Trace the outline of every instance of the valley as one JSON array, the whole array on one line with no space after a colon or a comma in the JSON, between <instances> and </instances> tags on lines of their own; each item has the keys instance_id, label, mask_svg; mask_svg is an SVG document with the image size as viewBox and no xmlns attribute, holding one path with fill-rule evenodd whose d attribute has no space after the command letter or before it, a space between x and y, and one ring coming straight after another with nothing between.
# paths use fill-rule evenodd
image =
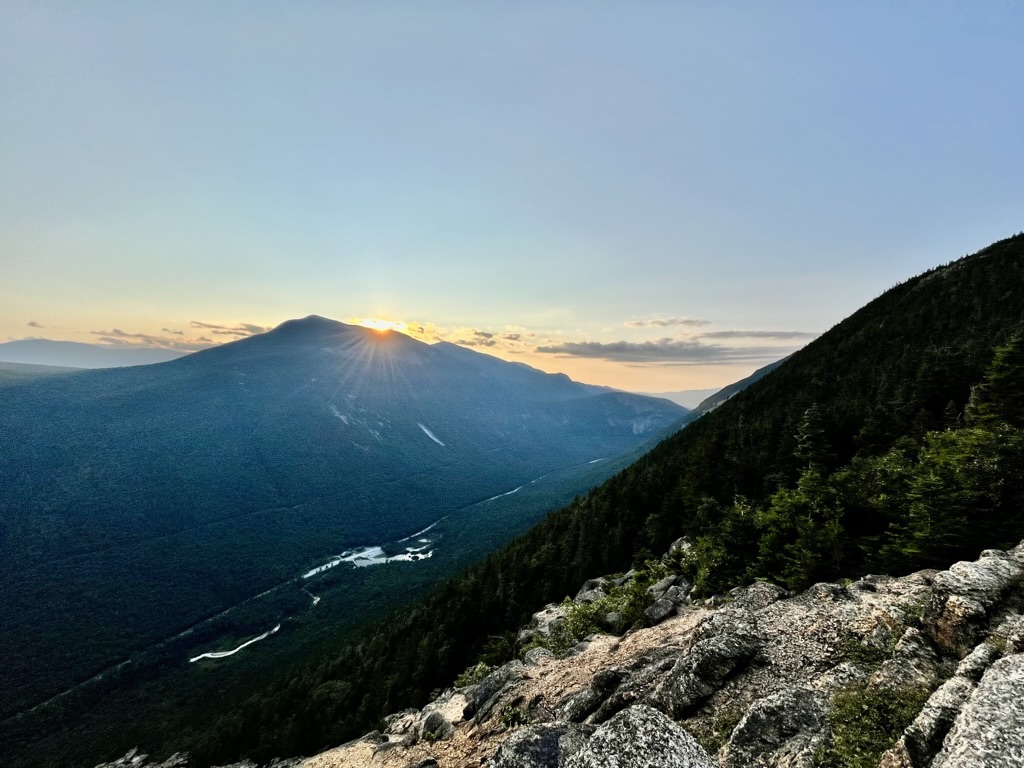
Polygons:
<instances>
[{"instance_id":1,"label":"valley","mask_svg":"<svg viewBox=\"0 0 1024 768\"><path fill-rule=\"evenodd\" d=\"M434 347L313 317L241 343L159 366L46 375L29 370L0 389L4 430L23 439L0 448L6 493L0 492L0 585L4 590L0 646L10 652L9 683L0 699L0 742L16 743L53 717L78 725L47 737L83 752L125 738L123 718L105 708L112 690L148 711L165 710L212 687L243 696L289 659L305 658L314 647L411 598L477 559L626 465L679 423L686 411L669 403L577 384L458 348ZM103 712L106 722L84 739L78 731ZM147 742L170 732L142 724ZM147 449L135 451L144 430Z\"/></svg>"}]
</instances>

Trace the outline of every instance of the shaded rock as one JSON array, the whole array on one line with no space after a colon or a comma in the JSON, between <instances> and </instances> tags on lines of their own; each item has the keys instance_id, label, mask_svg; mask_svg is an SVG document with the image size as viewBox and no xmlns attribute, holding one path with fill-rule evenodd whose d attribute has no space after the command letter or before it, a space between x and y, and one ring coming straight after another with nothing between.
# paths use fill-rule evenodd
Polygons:
<instances>
[{"instance_id":1,"label":"shaded rock","mask_svg":"<svg viewBox=\"0 0 1024 768\"><path fill-rule=\"evenodd\" d=\"M594 677L588 687L567 696L558 704L556 708L564 720L571 722L581 722L598 709L601 704L612 694L625 676L625 672L615 667L611 667L600 671Z\"/></svg>"},{"instance_id":2,"label":"shaded rock","mask_svg":"<svg viewBox=\"0 0 1024 768\"><path fill-rule=\"evenodd\" d=\"M559 719L574 723L581 723L590 715L595 712L605 699L591 688L587 687L576 691L567 695L557 703L555 709Z\"/></svg>"},{"instance_id":3,"label":"shaded rock","mask_svg":"<svg viewBox=\"0 0 1024 768\"><path fill-rule=\"evenodd\" d=\"M542 647L536 647L527 652L523 658L524 663L531 666L538 666L542 664L547 660L555 658L554 654L546 648Z\"/></svg>"},{"instance_id":4,"label":"shaded rock","mask_svg":"<svg viewBox=\"0 0 1024 768\"><path fill-rule=\"evenodd\" d=\"M955 674L968 679L974 682L978 682L988 668L1000 655L999 649L990 643L985 642L980 644L958 664Z\"/></svg>"},{"instance_id":5,"label":"shaded rock","mask_svg":"<svg viewBox=\"0 0 1024 768\"><path fill-rule=\"evenodd\" d=\"M935 576L931 599L925 613L923 624L927 633L941 648L961 656L965 655L975 647L989 611L999 602L1006 592L1024 573L1024 566L1012 555L992 550L976 562L959 562Z\"/></svg>"},{"instance_id":6,"label":"shaded rock","mask_svg":"<svg viewBox=\"0 0 1024 768\"><path fill-rule=\"evenodd\" d=\"M644 611L643 621L646 626L653 626L660 623L667 618L675 613L676 609L676 603L667 598L661 598L656 601Z\"/></svg>"},{"instance_id":7,"label":"shaded rock","mask_svg":"<svg viewBox=\"0 0 1024 768\"><path fill-rule=\"evenodd\" d=\"M385 725L385 733L390 735L399 736L414 732L417 724L420 718L420 711L413 709L407 709L400 712L389 715L384 719Z\"/></svg>"},{"instance_id":8,"label":"shaded rock","mask_svg":"<svg viewBox=\"0 0 1024 768\"><path fill-rule=\"evenodd\" d=\"M421 738L428 741L435 741L449 738L452 734L454 730L452 723L448 721L440 711L435 710L429 713L424 719L421 724Z\"/></svg>"},{"instance_id":9,"label":"shaded rock","mask_svg":"<svg viewBox=\"0 0 1024 768\"><path fill-rule=\"evenodd\" d=\"M428 757L413 763L410 763L409 768L435 768L438 764L437 760L431 757Z\"/></svg>"},{"instance_id":10,"label":"shaded rock","mask_svg":"<svg viewBox=\"0 0 1024 768\"><path fill-rule=\"evenodd\" d=\"M568 657L580 655L589 649L593 641L598 635L590 635L583 640L574 645L563 654L563 657Z\"/></svg>"},{"instance_id":11,"label":"shaded rock","mask_svg":"<svg viewBox=\"0 0 1024 768\"><path fill-rule=\"evenodd\" d=\"M603 629L615 635L620 635L628 628L626 620L623 614L618 611L614 611L604 614L599 621L599 626Z\"/></svg>"},{"instance_id":12,"label":"shaded rock","mask_svg":"<svg viewBox=\"0 0 1024 768\"><path fill-rule=\"evenodd\" d=\"M607 596L606 588L607 580L603 577L587 580L578 592L573 601L581 604L590 604Z\"/></svg>"},{"instance_id":13,"label":"shaded rock","mask_svg":"<svg viewBox=\"0 0 1024 768\"><path fill-rule=\"evenodd\" d=\"M758 638L750 634L736 632L722 634L699 642L683 657L678 660L664 680L651 694L650 703L676 718L683 718L719 689L738 670L743 668L755 657L760 646Z\"/></svg>"},{"instance_id":14,"label":"shaded rock","mask_svg":"<svg viewBox=\"0 0 1024 768\"><path fill-rule=\"evenodd\" d=\"M150 763L146 754L139 754L138 748L133 748L122 757L114 761L96 766L96 768L187 768L189 761L187 754L175 753L165 761Z\"/></svg>"},{"instance_id":15,"label":"shaded rock","mask_svg":"<svg viewBox=\"0 0 1024 768\"><path fill-rule=\"evenodd\" d=\"M803 688L793 688L756 700L733 731L721 755L721 764L730 768L745 768L752 765L784 765L793 768L813 767L815 752L824 741L827 722L825 700L821 694Z\"/></svg>"},{"instance_id":16,"label":"shaded rock","mask_svg":"<svg viewBox=\"0 0 1024 768\"><path fill-rule=\"evenodd\" d=\"M1011 654L1024 652L1024 616L1017 614L1009 614L1000 624L997 628L994 633L995 638L1002 640L1005 646L1005 654Z\"/></svg>"},{"instance_id":17,"label":"shaded rock","mask_svg":"<svg viewBox=\"0 0 1024 768\"><path fill-rule=\"evenodd\" d=\"M954 676L937 689L929 698L918 715L900 738L896 745L884 755L879 767L896 768L925 768L939 751L945 738L961 709L976 686L965 677Z\"/></svg>"},{"instance_id":18,"label":"shaded rock","mask_svg":"<svg viewBox=\"0 0 1024 768\"><path fill-rule=\"evenodd\" d=\"M507 687L522 679L524 675L524 665L518 661L513 661L504 665L490 674L475 686L467 688L463 692L467 699L467 703L463 710L463 719L476 718L477 722L481 722L486 719L502 691Z\"/></svg>"},{"instance_id":19,"label":"shaded rock","mask_svg":"<svg viewBox=\"0 0 1024 768\"><path fill-rule=\"evenodd\" d=\"M1018 768L1024 764L1024 661L1024 655L1017 654L996 660L986 672L959 714L932 768Z\"/></svg>"},{"instance_id":20,"label":"shaded rock","mask_svg":"<svg viewBox=\"0 0 1024 768\"><path fill-rule=\"evenodd\" d=\"M881 668L870 678L869 685L873 688L931 688L938 682L940 675L940 661L926 636L916 628L912 627L906 630L898 642L891 658L884 661Z\"/></svg>"},{"instance_id":21,"label":"shaded rock","mask_svg":"<svg viewBox=\"0 0 1024 768\"><path fill-rule=\"evenodd\" d=\"M867 671L860 665L849 661L844 661L821 674L812 682L811 687L817 691L829 695L841 690L863 682L868 675Z\"/></svg>"},{"instance_id":22,"label":"shaded rock","mask_svg":"<svg viewBox=\"0 0 1024 768\"><path fill-rule=\"evenodd\" d=\"M662 678L676 663L677 654L671 651L662 651L654 655L642 657L637 661L615 690L605 700L598 709L587 721L594 724L604 723L616 714L646 696Z\"/></svg>"},{"instance_id":23,"label":"shaded rock","mask_svg":"<svg viewBox=\"0 0 1024 768\"><path fill-rule=\"evenodd\" d=\"M491 768L558 768L569 756L578 752L595 729L591 726L581 725L574 723L557 723L528 726L518 729L502 743L490 763Z\"/></svg>"},{"instance_id":24,"label":"shaded rock","mask_svg":"<svg viewBox=\"0 0 1024 768\"><path fill-rule=\"evenodd\" d=\"M565 761L566 768L715 768L716 764L692 736L663 714L649 707L638 705L626 709L598 728L582 748Z\"/></svg>"},{"instance_id":25,"label":"shaded rock","mask_svg":"<svg viewBox=\"0 0 1024 768\"><path fill-rule=\"evenodd\" d=\"M565 622L566 609L561 604L549 604L541 610L533 614L529 623L519 632L518 639L520 643L525 644L536 638L548 638L553 632Z\"/></svg>"},{"instance_id":26,"label":"shaded rock","mask_svg":"<svg viewBox=\"0 0 1024 768\"><path fill-rule=\"evenodd\" d=\"M574 601L579 604L591 604L596 602L607 596L607 594L604 590L598 589L578 593Z\"/></svg>"},{"instance_id":27,"label":"shaded rock","mask_svg":"<svg viewBox=\"0 0 1024 768\"><path fill-rule=\"evenodd\" d=\"M647 588L646 592L657 600L663 596L664 596L668 589L676 585L676 576L671 575L663 578Z\"/></svg>"},{"instance_id":28,"label":"shaded rock","mask_svg":"<svg viewBox=\"0 0 1024 768\"><path fill-rule=\"evenodd\" d=\"M693 545L692 541L687 537L684 536L674 541L670 546L668 552L669 555L673 555L677 552L682 552L684 553L692 549Z\"/></svg>"},{"instance_id":29,"label":"shaded rock","mask_svg":"<svg viewBox=\"0 0 1024 768\"><path fill-rule=\"evenodd\" d=\"M672 586L664 593L663 598L671 601L678 606L687 602L690 586L688 582L684 582L682 586L678 584Z\"/></svg>"},{"instance_id":30,"label":"shaded rock","mask_svg":"<svg viewBox=\"0 0 1024 768\"><path fill-rule=\"evenodd\" d=\"M852 593L861 592L873 593L877 591L877 586L872 582L865 579L860 579L850 583L847 587L847 591Z\"/></svg>"},{"instance_id":31,"label":"shaded rock","mask_svg":"<svg viewBox=\"0 0 1024 768\"><path fill-rule=\"evenodd\" d=\"M805 591L806 597L814 601L827 602L834 602L846 599L849 597L844 588L840 587L838 584L824 582L813 585Z\"/></svg>"},{"instance_id":32,"label":"shaded rock","mask_svg":"<svg viewBox=\"0 0 1024 768\"><path fill-rule=\"evenodd\" d=\"M616 586L622 586L636 579L637 573L635 569L631 569L622 576L617 578L611 579L611 583Z\"/></svg>"},{"instance_id":33,"label":"shaded rock","mask_svg":"<svg viewBox=\"0 0 1024 768\"><path fill-rule=\"evenodd\" d=\"M734 604L752 610L759 610L788 597L788 592L783 588L769 582L755 582L749 586L738 590L734 598Z\"/></svg>"},{"instance_id":34,"label":"shaded rock","mask_svg":"<svg viewBox=\"0 0 1024 768\"><path fill-rule=\"evenodd\" d=\"M374 730L356 739L350 741L342 745L338 748L343 748L362 743L369 744L376 747L388 742L389 737L376 730Z\"/></svg>"}]
</instances>

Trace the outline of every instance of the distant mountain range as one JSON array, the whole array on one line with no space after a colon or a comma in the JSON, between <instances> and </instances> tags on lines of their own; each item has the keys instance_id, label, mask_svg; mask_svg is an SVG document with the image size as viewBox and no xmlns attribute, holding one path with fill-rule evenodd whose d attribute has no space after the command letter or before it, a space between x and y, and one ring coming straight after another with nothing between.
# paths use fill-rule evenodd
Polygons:
<instances>
[{"instance_id":1,"label":"distant mountain range","mask_svg":"<svg viewBox=\"0 0 1024 768\"><path fill-rule=\"evenodd\" d=\"M169 350L116 347L83 343L42 339L27 339L0 343L0 362L90 369L146 365L170 361L181 357L186 353Z\"/></svg>"},{"instance_id":2,"label":"distant mountain range","mask_svg":"<svg viewBox=\"0 0 1024 768\"><path fill-rule=\"evenodd\" d=\"M0 656L9 661L0 718L34 704L173 634L355 548L400 540L468 506L512 494L558 471L603 480L589 468L615 467L612 459L674 426L687 412L671 402L587 385L446 343L428 345L396 332L380 332L312 316L262 334L155 365L0 380L0 589ZM514 519L495 519L472 534L498 543ZM515 513L537 517L564 497ZM472 514L497 514L493 503Z\"/></svg>"}]
</instances>

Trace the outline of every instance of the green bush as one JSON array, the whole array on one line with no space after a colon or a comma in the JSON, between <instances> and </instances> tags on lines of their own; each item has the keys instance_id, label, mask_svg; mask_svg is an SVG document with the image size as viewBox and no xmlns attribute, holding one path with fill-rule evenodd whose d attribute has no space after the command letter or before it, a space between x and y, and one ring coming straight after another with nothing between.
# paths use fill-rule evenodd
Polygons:
<instances>
[{"instance_id":1,"label":"green bush","mask_svg":"<svg viewBox=\"0 0 1024 768\"><path fill-rule=\"evenodd\" d=\"M637 625L641 620L645 610L653 603L653 598L647 591L648 587L671 573L670 568L661 561L647 560L632 580L623 585L607 587L607 595L589 604L579 604L567 597L562 604L565 614L565 620L545 638L536 638L524 648L524 652L536 647L544 647L556 654L565 652L578 642L591 634L603 631L603 618L610 613L617 612L623 616L622 626L628 628Z\"/></svg>"},{"instance_id":2,"label":"green bush","mask_svg":"<svg viewBox=\"0 0 1024 768\"><path fill-rule=\"evenodd\" d=\"M929 695L927 689L915 688L876 690L857 688L838 693L833 700L830 716L833 732L831 743L819 752L815 763L822 768L876 768L883 753L892 746L920 711Z\"/></svg>"},{"instance_id":3,"label":"green bush","mask_svg":"<svg viewBox=\"0 0 1024 768\"><path fill-rule=\"evenodd\" d=\"M461 688L477 684L490 674L493 668L484 662L480 662L466 670L455 679L454 684L456 688Z\"/></svg>"}]
</instances>

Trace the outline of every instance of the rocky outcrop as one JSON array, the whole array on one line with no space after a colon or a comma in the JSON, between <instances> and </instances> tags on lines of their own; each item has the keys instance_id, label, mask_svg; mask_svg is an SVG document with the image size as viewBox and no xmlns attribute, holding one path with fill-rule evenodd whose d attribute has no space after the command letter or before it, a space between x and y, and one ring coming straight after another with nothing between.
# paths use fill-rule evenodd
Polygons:
<instances>
[{"instance_id":1,"label":"rocky outcrop","mask_svg":"<svg viewBox=\"0 0 1024 768\"><path fill-rule=\"evenodd\" d=\"M491 762L492 768L560 768L568 758L579 752L595 729L591 726L580 725L573 723L559 723L522 727L502 743Z\"/></svg>"},{"instance_id":2,"label":"rocky outcrop","mask_svg":"<svg viewBox=\"0 0 1024 768\"><path fill-rule=\"evenodd\" d=\"M827 708L825 698L819 693L803 688L790 688L755 701L734 729L721 753L721 764L730 768L743 768L760 765L785 765L791 768L811 768L817 751L827 737Z\"/></svg>"},{"instance_id":3,"label":"rocky outcrop","mask_svg":"<svg viewBox=\"0 0 1024 768\"><path fill-rule=\"evenodd\" d=\"M597 729L581 749L566 760L564 768L714 768L716 764L690 734L665 715L649 707L638 705L625 710Z\"/></svg>"},{"instance_id":4,"label":"rocky outcrop","mask_svg":"<svg viewBox=\"0 0 1024 768\"><path fill-rule=\"evenodd\" d=\"M190 768L191 763L187 754L177 753L162 761L150 761L148 755L139 753L138 749L133 749L117 760L96 766L96 768ZM301 758L272 760L265 768L295 768L305 761ZM256 763L248 760L217 767L218 768L257 768Z\"/></svg>"},{"instance_id":5,"label":"rocky outcrop","mask_svg":"<svg viewBox=\"0 0 1024 768\"><path fill-rule=\"evenodd\" d=\"M957 716L955 723L945 740L943 748L933 763L931 768L1008 768L1024 765L1024 655L1017 653L994 662L984 675Z\"/></svg>"},{"instance_id":6,"label":"rocky outcrop","mask_svg":"<svg viewBox=\"0 0 1024 768\"><path fill-rule=\"evenodd\" d=\"M531 647L522 657L494 670L474 685L448 690L421 710L408 710L386 718L384 730L302 762L304 768L407 768L411 766L521 768L609 768L613 766L763 768L811 768L849 735L850 723L837 720L838 702L862 695L864 701L925 701L889 747L877 747L879 768L951 768L1024 766L1024 544L1008 552L985 551L977 561L953 564L947 571L925 571L898 578L870 575L846 584L818 584L798 595L762 581L707 600L694 600L689 583L677 574L665 575L647 586L648 613L630 628L596 617L608 634L596 632L566 650L561 629L577 609L600 613L627 587L634 596L638 572L583 583L574 600L539 611L519 637ZM156 765L132 755L101 768L188 768L184 756Z\"/></svg>"},{"instance_id":7,"label":"rocky outcrop","mask_svg":"<svg viewBox=\"0 0 1024 768\"><path fill-rule=\"evenodd\" d=\"M931 637L942 649L964 656L975 646L994 609L1000 604L1008 591L1015 586L1019 588L1024 574L1024 543L1008 553L987 549L976 562L959 562L937 576L923 626Z\"/></svg>"}]
</instances>

